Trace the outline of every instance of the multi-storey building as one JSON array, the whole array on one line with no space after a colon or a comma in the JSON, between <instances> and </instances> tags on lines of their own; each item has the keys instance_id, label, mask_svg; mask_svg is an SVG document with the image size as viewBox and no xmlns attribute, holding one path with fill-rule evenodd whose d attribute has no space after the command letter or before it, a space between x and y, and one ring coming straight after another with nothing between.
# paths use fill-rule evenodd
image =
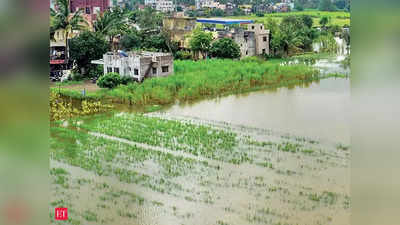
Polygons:
<instances>
[{"instance_id":1,"label":"multi-storey building","mask_svg":"<svg viewBox=\"0 0 400 225\"><path fill-rule=\"evenodd\" d=\"M145 5L148 6L153 7L151 8L158 10L156 11L167 12L171 12L175 10L175 6L171 0L145 0Z\"/></svg>"},{"instance_id":2,"label":"multi-storey building","mask_svg":"<svg viewBox=\"0 0 400 225\"><path fill-rule=\"evenodd\" d=\"M270 51L269 46L269 35L270 31L266 29L263 24L253 24L252 20L229 19L221 18L198 18L197 22L201 23L212 24L221 24L225 26L225 29L218 29L215 27L211 29L214 39L226 38L230 38L236 42L239 46L242 58L245 57L259 55L269 54ZM235 28L230 28L226 26L232 25L233 24L241 25ZM205 28L209 30L209 28Z\"/></svg>"},{"instance_id":3,"label":"multi-storey building","mask_svg":"<svg viewBox=\"0 0 400 225\"><path fill-rule=\"evenodd\" d=\"M70 0L70 8L72 12L75 12L80 9L83 9L83 12L88 15L91 15L92 19L95 19L97 14L100 13L104 12L106 10L110 7L110 0Z\"/></svg>"}]
</instances>

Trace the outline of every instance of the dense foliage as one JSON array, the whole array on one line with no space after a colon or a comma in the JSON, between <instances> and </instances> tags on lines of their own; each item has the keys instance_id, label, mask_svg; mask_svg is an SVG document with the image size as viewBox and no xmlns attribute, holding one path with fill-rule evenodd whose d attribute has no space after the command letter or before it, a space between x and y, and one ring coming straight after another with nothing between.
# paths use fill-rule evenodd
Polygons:
<instances>
[{"instance_id":1,"label":"dense foliage","mask_svg":"<svg viewBox=\"0 0 400 225\"><path fill-rule=\"evenodd\" d=\"M211 44L213 38L211 33L208 33L198 29L197 29L193 31L193 34L190 40L190 46L191 50L195 52L199 52L202 56L203 58L207 58L208 51L210 50Z\"/></svg>"},{"instance_id":2,"label":"dense foliage","mask_svg":"<svg viewBox=\"0 0 400 225\"><path fill-rule=\"evenodd\" d=\"M103 54L109 50L109 45L104 36L98 33L85 31L78 36L70 40L70 56L71 60L75 60L79 69L82 74L87 75L90 69L95 65L91 64L91 60L95 60L103 58Z\"/></svg>"},{"instance_id":3,"label":"dense foliage","mask_svg":"<svg viewBox=\"0 0 400 225\"><path fill-rule=\"evenodd\" d=\"M119 74L117 73L109 73L102 76L97 80L97 84L99 87L111 89L116 87L122 83L122 80Z\"/></svg>"},{"instance_id":4,"label":"dense foliage","mask_svg":"<svg viewBox=\"0 0 400 225\"><path fill-rule=\"evenodd\" d=\"M210 52L212 56L212 57L223 58L232 58L232 59L236 58L240 58L241 54L240 53L240 48L236 42L230 38L222 38L212 43L211 49Z\"/></svg>"},{"instance_id":5,"label":"dense foliage","mask_svg":"<svg viewBox=\"0 0 400 225\"><path fill-rule=\"evenodd\" d=\"M303 15L299 16L288 16L283 18L279 25L275 20L268 20L266 27L270 29L271 35L271 39L270 44L273 56L286 56L291 55L295 53L303 52L311 49L313 41L318 36L318 32L313 28L313 21L311 17L307 15Z\"/></svg>"}]
</instances>

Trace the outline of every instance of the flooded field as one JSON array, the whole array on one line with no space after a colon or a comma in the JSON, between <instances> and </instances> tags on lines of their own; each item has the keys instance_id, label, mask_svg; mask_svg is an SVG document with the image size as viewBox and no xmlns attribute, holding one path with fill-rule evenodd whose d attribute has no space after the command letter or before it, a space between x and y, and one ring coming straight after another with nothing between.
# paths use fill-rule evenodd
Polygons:
<instances>
[{"instance_id":1,"label":"flooded field","mask_svg":"<svg viewBox=\"0 0 400 225\"><path fill-rule=\"evenodd\" d=\"M124 113L117 113L110 115L100 115L87 120L73 120L54 125L51 129L51 196L50 219L54 218L54 207L64 206L69 208L69 221L62 223L52 220L53 224L136 224L144 225L171 224L208 224L212 225L255 224L316 224L349 224L350 209L349 178L349 163L350 147L344 142L333 140L312 139L290 133L234 124L167 113L156 113L144 115Z\"/></svg>"},{"instance_id":2,"label":"flooded field","mask_svg":"<svg viewBox=\"0 0 400 225\"><path fill-rule=\"evenodd\" d=\"M206 100L201 101L190 104L175 105L165 111L171 114L203 118L211 120L222 121L254 127L277 130L298 135L325 139L349 143L350 133L348 125L349 120L350 80L341 78L329 78L303 85L299 85L288 88L284 87L279 89L258 91L241 95L233 95L216 99Z\"/></svg>"}]
</instances>

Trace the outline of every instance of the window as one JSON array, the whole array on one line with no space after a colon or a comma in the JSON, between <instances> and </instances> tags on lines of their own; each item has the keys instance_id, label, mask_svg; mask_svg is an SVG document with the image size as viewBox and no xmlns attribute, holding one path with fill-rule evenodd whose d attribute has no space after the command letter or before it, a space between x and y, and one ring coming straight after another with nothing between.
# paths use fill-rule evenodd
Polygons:
<instances>
[{"instance_id":1,"label":"window","mask_svg":"<svg viewBox=\"0 0 400 225\"><path fill-rule=\"evenodd\" d=\"M256 27L252 26L252 30L253 29Z\"/></svg>"},{"instance_id":2,"label":"window","mask_svg":"<svg viewBox=\"0 0 400 225\"><path fill-rule=\"evenodd\" d=\"M248 51L246 51L246 55L248 55Z\"/></svg>"},{"instance_id":3,"label":"window","mask_svg":"<svg viewBox=\"0 0 400 225\"><path fill-rule=\"evenodd\" d=\"M157 74L157 68L152 68L152 72L153 74Z\"/></svg>"},{"instance_id":4,"label":"window","mask_svg":"<svg viewBox=\"0 0 400 225\"><path fill-rule=\"evenodd\" d=\"M168 66L162 66L162 72L164 73L168 72L169 68Z\"/></svg>"},{"instance_id":5,"label":"window","mask_svg":"<svg viewBox=\"0 0 400 225\"><path fill-rule=\"evenodd\" d=\"M134 75L139 75L139 70L138 69L134 69Z\"/></svg>"},{"instance_id":6,"label":"window","mask_svg":"<svg viewBox=\"0 0 400 225\"><path fill-rule=\"evenodd\" d=\"M266 53L266 49L262 49L262 54L265 54Z\"/></svg>"},{"instance_id":7,"label":"window","mask_svg":"<svg viewBox=\"0 0 400 225\"><path fill-rule=\"evenodd\" d=\"M263 41L266 42L267 41L267 37L263 37Z\"/></svg>"},{"instance_id":8,"label":"window","mask_svg":"<svg viewBox=\"0 0 400 225\"><path fill-rule=\"evenodd\" d=\"M114 72L119 74L119 69L120 68L116 67L114 68Z\"/></svg>"},{"instance_id":9,"label":"window","mask_svg":"<svg viewBox=\"0 0 400 225\"><path fill-rule=\"evenodd\" d=\"M90 14L90 8L88 7L86 7L86 14Z\"/></svg>"},{"instance_id":10,"label":"window","mask_svg":"<svg viewBox=\"0 0 400 225\"><path fill-rule=\"evenodd\" d=\"M111 67L107 67L107 73L111 73L112 72L112 68Z\"/></svg>"}]
</instances>

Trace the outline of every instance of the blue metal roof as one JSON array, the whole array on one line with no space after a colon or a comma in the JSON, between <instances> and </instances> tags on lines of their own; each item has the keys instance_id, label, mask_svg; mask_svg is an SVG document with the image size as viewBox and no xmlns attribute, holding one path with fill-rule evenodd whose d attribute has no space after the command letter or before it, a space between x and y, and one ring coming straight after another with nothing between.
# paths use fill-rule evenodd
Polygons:
<instances>
[{"instance_id":1,"label":"blue metal roof","mask_svg":"<svg viewBox=\"0 0 400 225\"><path fill-rule=\"evenodd\" d=\"M247 24L255 22L252 20L235 19L221 18L199 18L198 17L197 22L202 23L219 24L227 25L234 24Z\"/></svg>"}]
</instances>

